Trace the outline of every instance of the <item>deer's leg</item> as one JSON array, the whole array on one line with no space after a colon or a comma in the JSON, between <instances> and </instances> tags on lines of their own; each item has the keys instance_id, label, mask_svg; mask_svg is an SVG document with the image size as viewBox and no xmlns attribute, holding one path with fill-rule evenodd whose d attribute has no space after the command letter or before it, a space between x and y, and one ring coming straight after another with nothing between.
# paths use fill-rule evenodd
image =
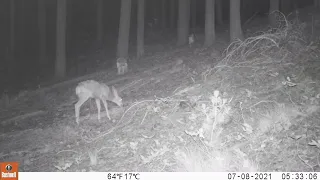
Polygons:
<instances>
[{"instance_id":1,"label":"deer's leg","mask_svg":"<svg viewBox=\"0 0 320 180\"><path fill-rule=\"evenodd\" d=\"M78 101L75 105L75 111L76 123L79 124L79 119L80 109L81 107L84 103L85 102L89 99L89 97L83 93L78 95L79 100Z\"/></svg>"},{"instance_id":2,"label":"deer's leg","mask_svg":"<svg viewBox=\"0 0 320 180\"><path fill-rule=\"evenodd\" d=\"M118 76L120 73L120 67L121 67L119 63L117 61L117 66Z\"/></svg>"},{"instance_id":3,"label":"deer's leg","mask_svg":"<svg viewBox=\"0 0 320 180\"><path fill-rule=\"evenodd\" d=\"M95 99L96 105L97 105L98 113L98 121L100 122L101 117L100 114L101 106L100 99Z\"/></svg>"},{"instance_id":4,"label":"deer's leg","mask_svg":"<svg viewBox=\"0 0 320 180\"><path fill-rule=\"evenodd\" d=\"M108 106L106 100L102 100L103 104L105 108L108 119L111 120L108 110Z\"/></svg>"},{"instance_id":5,"label":"deer's leg","mask_svg":"<svg viewBox=\"0 0 320 180\"><path fill-rule=\"evenodd\" d=\"M128 64L126 62L124 68L124 73L127 73L128 71Z\"/></svg>"}]
</instances>

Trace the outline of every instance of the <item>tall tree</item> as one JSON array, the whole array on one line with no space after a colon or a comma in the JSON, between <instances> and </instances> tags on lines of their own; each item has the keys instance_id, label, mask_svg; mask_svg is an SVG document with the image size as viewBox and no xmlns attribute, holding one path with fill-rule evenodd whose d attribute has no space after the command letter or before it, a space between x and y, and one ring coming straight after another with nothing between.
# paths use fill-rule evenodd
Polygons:
<instances>
[{"instance_id":1,"label":"tall tree","mask_svg":"<svg viewBox=\"0 0 320 180\"><path fill-rule=\"evenodd\" d=\"M197 17L197 0L191 0L191 25L192 29L195 29L196 27L196 25L197 21L196 23Z\"/></svg>"},{"instance_id":2,"label":"tall tree","mask_svg":"<svg viewBox=\"0 0 320 180\"><path fill-rule=\"evenodd\" d=\"M211 46L213 43L215 39L215 15L214 11L215 5L215 0L206 0L205 11L205 39L204 46Z\"/></svg>"},{"instance_id":3,"label":"tall tree","mask_svg":"<svg viewBox=\"0 0 320 180\"><path fill-rule=\"evenodd\" d=\"M131 5L131 0L121 0L121 6L119 30L118 38L117 51L117 55L118 57L127 58L128 54L129 38L130 27Z\"/></svg>"},{"instance_id":4,"label":"tall tree","mask_svg":"<svg viewBox=\"0 0 320 180\"><path fill-rule=\"evenodd\" d=\"M243 35L241 25L240 5L240 0L230 0L230 41L233 41L237 39L243 39Z\"/></svg>"},{"instance_id":5,"label":"tall tree","mask_svg":"<svg viewBox=\"0 0 320 180\"><path fill-rule=\"evenodd\" d=\"M223 9L222 0L215 0L216 5L215 6L216 20L219 25L222 25L223 23Z\"/></svg>"},{"instance_id":6,"label":"tall tree","mask_svg":"<svg viewBox=\"0 0 320 180\"><path fill-rule=\"evenodd\" d=\"M248 5L251 3L250 0L241 0L241 6L240 4L241 8L240 6L240 12L243 12L241 18L243 20L245 20L251 17L252 15L251 9L248 8Z\"/></svg>"},{"instance_id":7,"label":"tall tree","mask_svg":"<svg viewBox=\"0 0 320 180\"><path fill-rule=\"evenodd\" d=\"M279 0L270 0L269 3L270 1L269 10L269 22L271 25L272 26L276 26L277 22L276 15L277 15L276 11L279 11Z\"/></svg>"},{"instance_id":8,"label":"tall tree","mask_svg":"<svg viewBox=\"0 0 320 180\"><path fill-rule=\"evenodd\" d=\"M314 2L314 7L316 8L320 8L320 0L313 0Z\"/></svg>"},{"instance_id":9,"label":"tall tree","mask_svg":"<svg viewBox=\"0 0 320 180\"><path fill-rule=\"evenodd\" d=\"M288 14L295 10L296 10L297 6L295 6L299 4L297 4L297 0L278 0L278 5L279 3L278 9L282 11L281 12L287 15ZM277 3L275 2L271 2L272 1L274 0L269 0L270 2L270 6L271 6L271 3ZM320 1L320 0L317 0L319 1Z\"/></svg>"},{"instance_id":10,"label":"tall tree","mask_svg":"<svg viewBox=\"0 0 320 180\"><path fill-rule=\"evenodd\" d=\"M66 1L68 0L57 0L57 14L56 33L56 52L55 71L55 78L58 79L64 78L66 74L66 14L67 6Z\"/></svg>"},{"instance_id":11,"label":"tall tree","mask_svg":"<svg viewBox=\"0 0 320 180\"><path fill-rule=\"evenodd\" d=\"M166 11L167 13L166 8L166 0L161 0L161 25L163 30L167 29L166 28L166 22L167 24L166 17Z\"/></svg>"},{"instance_id":12,"label":"tall tree","mask_svg":"<svg viewBox=\"0 0 320 180\"><path fill-rule=\"evenodd\" d=\"M14 83L15 77L15 63L16 65L15 58L15 4L16 0L10 0L10 36L8 54L9 56L7 60L8 60L7 64L8 68L8 77L13 78L12 80Z\"/></svg>"},{"instance_id":13,"label":"tall tree","mask_svg":"<svg viewBox=\"0 0 320 180\"><path fill-rule=\"evenodd\" d=\"M96 31L97 31L96 34L96 38L97 42L101 43L102 42L103 34L103 0L97 0L97 14Z\"/></svg>"},{"instance_id":14,"label":"tall tree","mask_svg":"<svg viewBox=\"0 0 320 180\"><path fill-rule=\"evenodd\" d=\"M176 0L170 0L170 27L172 30L175 26L176 20Z\"/></svg>"},{"instance_id":15,"label":"tall tree","mask_svg":"<svg viewBox=\"0 0 320 180\"><path fill-rule=\"evenodd\" d=\"M46 43L47 45L46 39L47 41L46 34L46 0L38 0L38 21L39 39L39 62L41 74L46 71L43 71L48 67L48 63L46 55L47 53L47 48Z\"/></svg>"},{"instance_id":16,"label":"tall tree","mask_svg":"<svg viewBox=\"0 0 320 180\"><path fill-rule=\"evenodd\" d=\"M18 55L18 57L20 53L23 56L24 56L26 52L25 51L26 47L25 49L25 43L26 35L25 37L26 31L26 15L25 17L26 13L26 9L27 10L26 6L27 6L25 1L27 0L21 0L20 3L21 1L21 9L18 11L17 11L20 15L20 23L19 21L20 26L19 31L20 29L20 38L19 36L20 43L18 43L20 47L19 49L18 47L18 50L22 50L22 53L19 52ZM18 3L19 1L17 1L17 5ZM18 21L18 18L17 19ZM18 41L18 38L17 39Z\"/></svg>"},{"instance_id":17,"label":"tall tree","mask_svg":"<svg viewBox=\"0 0 320 180\"><path fill-rule=\"evenodd\" d=\"M281 5L280 9L282 13L287 14L289 11L290 1L292 0L281 0L280 5Z\"/></svg>"},{"instance_id":18,"label":"tall tree","mask_svg":"<svg viewBox=\"0 0 320 180\"><path fill-rule=\"evenodd\" d=\"M178 3L179 1L178 7L179 5L178 20L178 29L177 34L178 32L178 38L177 45L179 46L187 44L188 40L189 31L189 27L190 21L189 23L190 17L190 0L179 0Z\"/></svg>"},{"instance_id":19,"label":"tall tree","mask_svg":"<svg viewBox=\"0 0 320 180\"><path fill-rule=\"evenodd\" d=\"M294 11L297 11L299 7L299 5L298 0L293 0L292 3L292 7Z\"/></svg>"},{"instance_id":20,"label":"tall tree","mask_svg":"<svg viewBox=\"0 0 320 180\"><path fill-rule=\"evenodd\" d=\"M66 28L66 33L68 36L66 38L66 42L68 45L68 42L72 42L73 39L76 39L77 35L76 33L72 33L72 32L76 32L75 29L77 29L76 25L78 22L76 21L78 21L76 17L78 15L75 10L76 10L77 7L75 7L76 0L67 0L66 5L68 14L67 16L66 23L68 26L67 30ZM77 62L78 62L75 58L74 60L74 63L78 65ZM73 67L76 69L78 68Z\"/></svg>"},{"instance_id":21,"label":"tall tree","mask_svg":"<svg viewBox=\"0 0 320 180\"><path fill-rule=\"evenodd\" d=\"M158 7L162 7L160 5L160 1L158 0L153 0L152 3L152 15L153 13L152 17L153 17L154 28L159 28L159 19L161 18L160 15L161 12L159 10L161 9Z\"/></svg>"},{"instance_id":22,"label":"tall tree","mask_svg":"<svg viewBox=\"0 0 320 180\"><path fill-rule=\"evenodd\" d=\"M137 25L137 58L141 58L144 54L144 32L145 14L145 0L138 0L138 6Z\"/></svg>"}]
</instances>

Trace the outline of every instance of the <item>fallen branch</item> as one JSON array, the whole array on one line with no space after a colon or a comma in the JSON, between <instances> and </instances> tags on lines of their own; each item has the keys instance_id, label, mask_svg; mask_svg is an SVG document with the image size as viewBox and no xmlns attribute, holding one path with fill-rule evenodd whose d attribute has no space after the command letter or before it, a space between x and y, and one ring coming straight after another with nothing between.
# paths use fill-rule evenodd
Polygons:
<instances>
[{"instance_id":1,"label":"fallen branch","mask_svg":"<svg viewBox=\"0 0 320 180\"><path fill-rule=\"evenodd\" d=\"M7 119L1 122L2 125L4 125L13 121L21 120L27 118L29 118L35 116L40 115L45 113L45 111L40 110L38 111L30 112L25 114L13 117L9 119Z\"/></svg>"}]
</instances>

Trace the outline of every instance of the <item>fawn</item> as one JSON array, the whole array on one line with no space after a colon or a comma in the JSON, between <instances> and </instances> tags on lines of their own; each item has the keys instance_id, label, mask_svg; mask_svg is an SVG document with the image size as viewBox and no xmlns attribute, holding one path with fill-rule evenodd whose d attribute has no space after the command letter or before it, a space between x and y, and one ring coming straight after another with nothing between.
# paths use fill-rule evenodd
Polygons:
<instances>
[{"instance_id":1,"label":"fawn","mask_svg":"<svg viewBox=\"0 0 320 180\"><path fill-rule=\"evenodd\" d=\"M122 75L128 72L128 65L127 60L128 59L121 57L117 59L117 67L118 73L117 73L118 75Z\"/></svg>"},{"instance_id":2,"label":"fawn","mask_svg":"<svg viewBox=\"0 0 320 180\"><path fill-rule=\"evenodd\" d=\"M94 98L97 106L98 112L98 119L100 123L100 111L101 107L100 100L103 103L108 119L111 119L109 115L107 103L106 100L113 102L119 106L122 107L122 99L123 98L119 97L117 90L112 86L110 89L105 83L100 83L96 81L92 80L85 80L87 81L80 82L77 86L75 90L78 97L78 101L75 105L75 111L76 123L79 124L79 115L81 106L90 98Z\"/></svg>"}]
</instances>

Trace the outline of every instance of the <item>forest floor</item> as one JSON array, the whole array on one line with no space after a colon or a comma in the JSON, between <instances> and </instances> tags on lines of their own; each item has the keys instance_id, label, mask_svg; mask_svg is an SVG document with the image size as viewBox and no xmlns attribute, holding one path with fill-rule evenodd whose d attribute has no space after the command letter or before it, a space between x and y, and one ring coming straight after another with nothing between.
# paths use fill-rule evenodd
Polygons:
<instances>
[{"instance_id":1,"label":"forest floor","mask_svg":"<svg viewBox=\"0 0 320 180\"><path fill-rule=\"evenodd\" d=\"M320 82L319 38L319 34L315 34L320 28L320 14L308 15L311 10L307 9L299 13L300 17L289 20L281 19L279 28L270 31L266 30L259 34L250 33L262 29L253 23L261 20L252 21L250 28L244 28L247 39L233 43L229 47L227 43L228 32L220 33L214 46L209 48L201 48L201 35L196 36L198 41L191 47L165 48L160 52L154 53L138 61L134 60L129 62L130 71L122 76L116 76L116 70L103 71L60 84L31 91L24 91L14 98L9 107L0 109L1 118L0 131L0 161L19 161L21 171L300 171L320 171L320 120ZM125 105L121 108L109 103L110 115L115 122L110 121L104 116L99 124L97 118L97 110L93 101L86 103L82 106L80 124L76 124L74 114L74 104L77 100L75 89L77 83L87 79L93 79L117 87ZM162 47L173 47L169 44Z\"/></svg>"}]
</instances>

